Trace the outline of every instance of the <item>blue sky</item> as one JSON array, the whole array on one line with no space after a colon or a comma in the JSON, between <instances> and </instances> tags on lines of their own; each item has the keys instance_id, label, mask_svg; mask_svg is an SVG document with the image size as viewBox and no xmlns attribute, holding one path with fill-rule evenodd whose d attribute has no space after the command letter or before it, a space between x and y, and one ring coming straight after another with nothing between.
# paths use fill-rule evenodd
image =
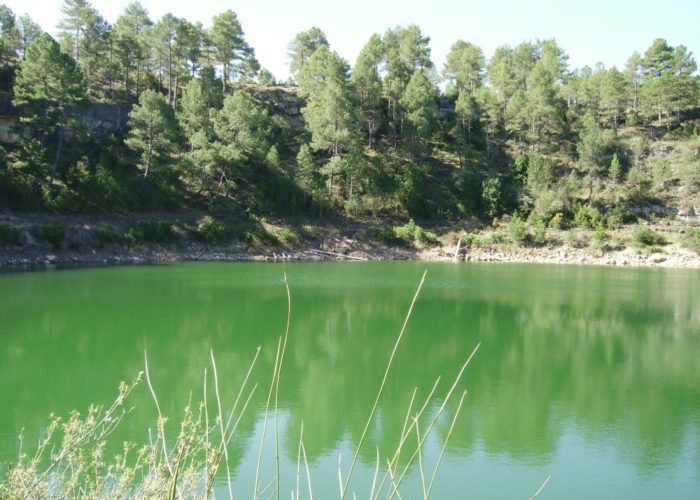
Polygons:
<instances>
[{"instance_id":1,"label":"blue sky","mask_svg":"<svg viewBox=\"0 0 700 500\"><path fill-rule=\"evenodd\" d=\"M221 0L141 0L154 21L169 11L177 16L209 26L214 15L227 9L233 9L238 15L249 42L255 49L261 64L270 69L277 78L287 78L286 47L295 34L316 25L325 32L333 48L353 64L358 53L373 32L382 33L389 27L414 23L419 25L423 33L431 37L432 59L440 70L451 45L457 40L462 39L479 45L489 58L497 46L504 44L515 45L525 40L554 37L568 54L570 69L602 62L608 67L615 65L622 67L634 50L643 53L656 37L666 38L671 45L685 44L694 54L697 61L700 56L700 0L668 0L664 3L645 0L590 0L586 1L548 0L519 1L515 0L408 0L394 1L372 0L259 0L240 2ZM62 0L5 0L6 4L18 14L26 12L46 30L55 35ZM92 0L93 4L109 22L113 23L128 2L124 0Z\"/></svg>"}]
</instances>

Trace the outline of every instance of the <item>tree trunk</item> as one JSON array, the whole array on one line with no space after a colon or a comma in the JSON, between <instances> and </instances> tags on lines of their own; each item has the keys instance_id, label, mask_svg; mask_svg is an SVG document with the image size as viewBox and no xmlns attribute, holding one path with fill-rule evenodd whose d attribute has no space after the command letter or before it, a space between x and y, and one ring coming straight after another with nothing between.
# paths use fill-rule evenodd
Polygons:
<instances>
[{"instance_id":1,"label":"tree trunk","mask_svg":"<svg viewBox=\"0 0 700 500\"><path fill-rule=\"evenodd\" d=\"M124 98L125 102L127 102L129 97L129 66L128 61L126 65L125 63L125 85Z\"/></svg>"},{"instance_id":2,"label":"tree trunk","mask_svg":"<svg viewBox=\"0 0 700 500\"><path fill-rule=\"evenodd\" d=\"M179 75L176 75L175 80L173 101L172 104L173 109L175 109L177 100L177 95L178 85Z\"/></svg>"},{"instance_id":3,"label":"tree trunk","mask_svg":"<svg viewBox=\"0 0 700 500\"><path fill-rule=\"evenodd\" d=\"M148 176L150 165L152 151L153 137L153 133L151 128L149 125L148 136L148 144L146 160L146 168L144 174L144 179Z\"/></svg>"},{"instance_id":4,"label":"tree trunk","mask_svg":"<svg viewBox=\"0 0 700 500\"><path fill-rule=\"evenodd\" d=\"M168 86L169 84L168 90L168 94L169 104L173 105L172 86L173 82L172 73L172 47L170 44L168 47Z\"/></svg>"},{"instance_id":5,"label":"tree trunk","mask_svg":"<svg viewBox=\"0 0 700 500\"><path fill-rule=\"evenodd\" d=\"M396 109L396 101L394 98L392 101L392 118L393 140L393 148L396 149L397 147L397 133L396 114L397 116Z\"/></svg>"},{"instance_id":6,"label":"tree trunk","mask_svg":"<svg viewBox=\"0 0 700 500\"><path fill-rule=\"evenodd\" d=\"M138 101L138 99L140 95L140 70L141 68L140 63L137 63L137 71L136 90L136 97Z\"/></svg>"},{"instance_id":7,"label":"tree trunk","mask_svg":"<svg viewBox=\"0 0 700 500\"><path fill-rule=\"evenodd\" d=\"M52 166L50 176L49 186L52 192L54 188L54 181L58 163L59 161L63 143L64 135L64 128L61 123L58 130L58 143L55 157Z\"/></svg>"}]
</instances>

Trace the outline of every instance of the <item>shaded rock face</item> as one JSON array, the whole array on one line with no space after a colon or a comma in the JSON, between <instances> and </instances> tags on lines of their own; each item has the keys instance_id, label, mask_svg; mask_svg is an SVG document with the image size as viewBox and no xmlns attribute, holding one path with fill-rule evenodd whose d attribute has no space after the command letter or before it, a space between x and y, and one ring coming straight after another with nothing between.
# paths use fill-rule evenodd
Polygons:
<instances>
[{"instance_id":1,"label":"shaded rock face","mask_svg":"<svg viewBox=\"0 0 700 500\"><path fill-rule=\"evenodd\" d=\"M81 124L85 127L89 135L96 138L100 138L117 131L125 130L129 114L132 109L131 105L95 103L85 107L75 106L68 108L67 112L76 117ZM19 123L19 119L22 114L22 109L14 106L9 95L2 95L0 99L0 143L16 143L21 134L16 133L14 129Z\"/></svg>"},{"instance_id":2,"label":"shaded rock face","mask_svg":"<svg viewBox=\"0 0 700 500\"><path fill-rule=\"evenodd\" d=\"M131 106L99 103L84 107L76 107L70 110L87 130L91 136L99 138L114 132L125 130L127 123L129 114L131 110Z\"/></svg>"}]
</instances>

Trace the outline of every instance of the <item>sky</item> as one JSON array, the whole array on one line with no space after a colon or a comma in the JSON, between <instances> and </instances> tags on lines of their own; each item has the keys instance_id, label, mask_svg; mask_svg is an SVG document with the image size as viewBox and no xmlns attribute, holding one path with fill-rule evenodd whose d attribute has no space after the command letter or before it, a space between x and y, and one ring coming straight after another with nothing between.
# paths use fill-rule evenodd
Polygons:
<instances>
[{"instance_id":1,"label":"sky","mask_svg":"<svg viewBox=\"0 0 700 500\"><path fill-rule=\"evenodd\" d=\"M249 42L262 66L272 71L276 78L284 80L288 75L287 46L296 34L313 26L321 27L333 48L352 65L362 47L373 33L384 33L388 28L415 23L431 39L432 59L438 69L442 69L451 45L460 39L479 45L488 59L498 46L506 44L513 46L524 41L553 37L569 56L569 68L573 69L602 62L605 66L623 68L626 61L635 50L643 54L656 38L665 38L672 47L683 43L699 60L700 56L700 0L668 0L664 2L645 0L588 0L584 1L552 0L405 0L396 1L376 0L249 0L240 2L229 0L140 0L155 21L168 11L192 22L200 21L208 28L213 16L228 9L236 12ZM18 16L26 12L49 33L56 34L62 0L4 0ZM92 0L92 4L110 23L114 23L129 0Z\"/></svg>"}]
</instances>

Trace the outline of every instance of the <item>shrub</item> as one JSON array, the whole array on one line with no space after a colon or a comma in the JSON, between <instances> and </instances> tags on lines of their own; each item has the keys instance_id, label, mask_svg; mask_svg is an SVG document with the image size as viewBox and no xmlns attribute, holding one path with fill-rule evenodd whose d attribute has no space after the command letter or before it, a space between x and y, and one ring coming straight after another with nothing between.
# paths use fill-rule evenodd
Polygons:
<instances>
[{"instance_id":1,"label":"shrub","mask_svg":"<svg viewBox=\"0 0 700 500\"><path fill-rule=\"evenodd\" d=\"M252 228L244 233L243 239L249 246L259 248L273 246L278 246L280 242L276 236L268 231L264 226L260 225Z\"/></svg>"},{"instance_id":2,"label":"shrub","mask_svg":"<svg viewBox=\"0 0 700 500\"><path fill-rule=\"evenodd\" d=\"M687 248L694 251L700 255L700 229L692 229L687 233L683 239L683 245Z\"/></svg>"},{"instance_id":3,"label":"shrub","mask_svg":"<svg viewBox=\"0 0 700 500\"><path fill-rule=\"evenodd\" d=\"M376 240L384 243L388 245L396 244L402 242L397 236L393 228L389 226L384 226L380 227L370 227L366 229L362 232L363 237L372 240Z\"/></svg>"},{"instance_id":4,"label":"shrub","mask_svg":"<svg viewBox=\"0 0 700 500\"><path fill-rule=\"evenodd\" d=\"M509 232L510 238L512 242L520 245L525 244L529 238L526 223L522 219L517 216L514 216L509 225Z\"/></svg>"},{"instance_id":5,"label":"shrub","mask_svg":"<svg viewBox=\"0 0 700 500\"><path fill-rule=\"evenodd\" d=\"M641 246L653 246L666 245L668 242L664 236L654 231L650 228L645 226L637 226L633 233L633 238L634 242Z\"/></svg>"},{"instance_id":6,"label":"shrub","mask_svg":"<svg viewBox=\"0 0 700 500\"><path fill-rule=\"evenodd\" d=\"M97 229L96 237L98 245L102 247L123 242L124 237L113 228L108 226Z\"/></svg>"},{"instance_id":7,"label":"shrub","mask_svg":"<svg viewBox=\"0 0 700 500\"><path fill-rule=\"evenodd\" d=\"M51 224L49 225L42 226L34 230L35 236L40 240L51 244L56 251L62 248L65 238L65 230L63 226L59 224Z\"/></svg>"},{"instance_id":8,"label":"shrub","mask_svg":"<svg viewBox=\"0 0 700 500\"><path fill-rule=\"evenodd\" d=\"M589 241L587 235L578 232L574 230L572 230L566 233L566 240L567 244L573 248L583 248L587 246Z\"/></svg>"},{"instance_id":9,"label":"shrub","mask_svg":"<svg viewBox=\"0 0 700 500\"><path fill-rule=\"evenodd\" d=\"M574 215L574 224L579 227L589 229L594 229L602 220L602 216L598 210L586 205L580 205Z\"/></svg>"},{"instance_id":10,"label":"shrub","mask_svg":"<svg viewBox=\"0 0 700 500\"><path fill-rule=\"evenodd\" d=\"M207 244L220 244L226 239L226 228L224 224L216 221L213 217L208 215L200 219L196 228L193 232L194 236L199 240Z\"/></svg>"},{"instance_id":11,"label":"shrub","mask_svg":"<svg viewBox=\"0 0 700 500\"><path fill-rule=\"evenodd\" d=\"M565 225L564 217L562 213L558 212L550 219L549 223L549 227L555 229L564 229Z\"/></svg>"},{"instance_id":12,"label":"shrub","mask_svg":"<svg viewBox=\"0 0 700 500\"><path fill-rule=\"evenodd\" d=\"M135 227L130 228L125 237L130 241L136 243L150 242L155 243L168 243L172 242L174 238L174 234L172 230L172 224L166 221L142 221L137 223Z\"/></svg>"},{"instance_id":13,"label":"shrub","mask_svg":"<svg viewBox=\"0 0 700 500\"><path fill-rule=\"evenodd\" d=\"M634 218L620 206L616 206L610 211L606 215L605 220L605 224L607 228L612 229L618 228L624 224L628 222L632 222Z\"/></svg>"},{"instance_id":14,"label":"shrub","mask_svg":"<svg viewBox=\"0 0 700 500\"><path fill-rule=\"evenodd\" d=\"M433 244L437 242L437 238L435 234L425 230L415 223L414 219L409 219L409 222L402 226L394 228L394 231L396 238L412 244L418 242L425 244Z\"/></svg>"},{"instance_id":15,"label":"shrub","mask_svg":"<svg viewBox=\"0 0 700 500\"><path fill-rule=\"evenodd\" d=\"M19 229L11 227L5 224L0 224L0 245L15 246L19 246L21 243L21 232Z\"/></svg>"},{"instance_id":16,"label":"shrub","mask_svg":"<svg viewBox=\"0 0 700 500\"><path fill-rule=\"evenodd\" d=\"M464 242L465 246L472 248L477 248L481 246L482 242L478 234L474 233L468 233L464 238Z\"/></svg>"},{"instance_id":17,"label":"shrub","mask_svg":"<svg viewBox=\"0 0 700 500\"><path fill-rule=\"evenodd\" d=\"M532 236L532 240L533 244L540 246L547 244L547 226L543 218L539 217L532 218L531 224L533 231Z\"/></svg>"},{"instance_id":18,"label":"shrub","mask_svg":"<svg viewBox=\"0 0 700 500\"><path fill-rule=\"evenodd\" d=\"M595 228L594 237L594 242L595 246L599 248L603 248L609 239L609 236L604 227L601 223Z\"/></svg>"},{"instance_id":19,"label":"shrub","mask_svg":"<svg viewBox=\"0 0 700 500\"><path fill-rule=\"evenodd\" d=\"M279 230L278 235L279 239L283 242L289 245L297 245L299 242L299 237L296 232L289 228L284 227Z\"/></svg>"}]
</instances>

